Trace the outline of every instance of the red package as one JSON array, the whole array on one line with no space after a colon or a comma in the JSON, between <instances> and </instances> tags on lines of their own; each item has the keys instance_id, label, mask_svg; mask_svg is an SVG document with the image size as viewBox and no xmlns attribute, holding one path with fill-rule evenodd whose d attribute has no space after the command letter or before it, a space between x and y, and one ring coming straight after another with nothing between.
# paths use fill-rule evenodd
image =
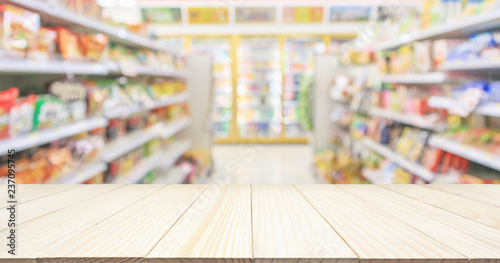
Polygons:
<instances>
[{"instance_id":1,"label":"red package","mask_svg":"<svg viewBox=\"0 0 500 263\"><path fill-rule=\"evenodd\" d=\"M441 167L441 173L446 174L447 174L451 165L453 157L453 154L447 152L444 157L443 160Z\"/></svg>"},{"instance_id":2,"label":"red package","mask_svg":"<svg viewBox=\"0 0 500 263\"><path fill-rule=\"evenodd\" d=\"M12 87L9 89L4 91L0 91L0 139L5 138L9 136L9 117L10 111L19 95L19 89L14 87Z\"/></svg>"}]
</instances>

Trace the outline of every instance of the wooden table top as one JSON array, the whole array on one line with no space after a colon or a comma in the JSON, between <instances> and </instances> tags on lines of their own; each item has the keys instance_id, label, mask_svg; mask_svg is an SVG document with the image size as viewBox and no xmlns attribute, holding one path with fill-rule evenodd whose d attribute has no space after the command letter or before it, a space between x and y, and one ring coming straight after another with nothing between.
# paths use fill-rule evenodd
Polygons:
<instances>
[{"instance_id":1,"label":"wooden table top","mask_svg":"<svg viewBox=\"0 0 500 263\"><path fill-rule=\"evenodd\" d=\"M1 249L0 262L61 263L119 262L232 263L250 262L267 263L321 263L368 262L387 263L398 262L425 263L467 262L500 263L500 185L387 185L383 186L367 185L19 185L17 193L17 226L16 257L8 254L8 246ZM1 213L2 241L10 233L7 224L9 213L5 199Z\"/></svg>"}]
</instances>

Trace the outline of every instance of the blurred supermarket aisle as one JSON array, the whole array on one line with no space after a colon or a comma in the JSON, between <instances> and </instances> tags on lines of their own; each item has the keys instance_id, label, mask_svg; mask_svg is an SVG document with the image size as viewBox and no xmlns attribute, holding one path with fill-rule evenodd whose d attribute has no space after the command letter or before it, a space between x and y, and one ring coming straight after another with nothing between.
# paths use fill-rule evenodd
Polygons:
<instances>
[{"instance_id":1,"label":"blurred supermarket aisle","mask_svg":"<svg viewBox=\"0 0 500 263\"><path fill-rule=\"evenodd\" d=\"M213 171L211 183L252 184L305 184L316 183L313 174L313 148L307 145L249 145L241 144L239 145L215 145L212 150L215 168Z\"/></svg>"}]
</instances>

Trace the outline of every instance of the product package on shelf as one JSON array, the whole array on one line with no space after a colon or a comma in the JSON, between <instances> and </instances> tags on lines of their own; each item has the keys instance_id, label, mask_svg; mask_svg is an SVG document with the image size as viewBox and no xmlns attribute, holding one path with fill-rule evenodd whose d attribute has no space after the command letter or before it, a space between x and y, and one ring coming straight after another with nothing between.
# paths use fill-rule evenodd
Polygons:
<instances>
[{"instance_id":1,"label":"product package on shelf","mask_svg":"<svg viewBox=\"0 0 500 263\"><path fill-rule=\"evenodd\" d=\"M38 14L31 12L9 5L0 5L0 39L1 43L0 56L19 58L25 58L30 42L34 40L40 28L40 17Z\"/></svg>"}]
</instances>

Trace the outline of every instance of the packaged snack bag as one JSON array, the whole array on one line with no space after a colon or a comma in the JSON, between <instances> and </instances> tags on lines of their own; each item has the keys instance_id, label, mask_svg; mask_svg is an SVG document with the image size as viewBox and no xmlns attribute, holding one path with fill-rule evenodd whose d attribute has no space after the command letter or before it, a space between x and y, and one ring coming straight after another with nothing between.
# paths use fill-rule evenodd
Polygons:
<instances>
[{"instance_id":1,"label":"packaged snack bag","mask_svg":"<svg viewBox=\"0 0 500 263\"><path fill-rule=\"evenodd\" d=\"M82 48L83 53L86 58L93 61L97 61L101 60L106 57L107 50L109 41L109 37L107 35L98 33L100 34L85 34L81 36L81 40Z\"/></svg>"},{"instance_id":2,"label":"packaged snack bag","mask_svg":"<svg viewBox=\"0 0 500 263\"><path fill-rule=\"evenodd\" d=\"M32 60L38 61L38 60L42 61L46 61L51 59L54 57L56 46L57 32L49 28L41 27L39 30L31 40L29 45L27 57Z\"/></svg>"},{"instance_id":3,"label":"packaged snack bag","mask_svg":"<svg viewBox=\"0 0 500 263\"><path fill-rule=\"evenodd\" d=\"M30 95L30 96L21 100L16 101L10 112L10 116L9 133L11 137L14 137L20 135L29 133L32 129L33 125L34 111L36 99L37 95Z\"/></svg>"},{"instance_id":4,"label":"packaged snack bag","mask_svg":"<svg viewBox=\"0 0 500 263\"><path fill-rule=\"evenodd\" d=\"M5 91L0 91L0 139L5 138L9 136L9 126L10 112L13 105L19 95L19 90L13 87Z\"/></svg>"},{"instance_id":5,"label":"packaged snack bag","mask_svg":"<svg viewBox=\"0 0 500 263\"><path fill-rule=\"evenodd\" d=\"M413 48L414 48L414 52L415 70L418 72L423 73L430 72L432 68L431 57L431 50L430 46L431 46L429 41L422 41L420 42L415 42Z\"/></svg>"},{"instance_id":6,"label":"packaged snack bag","mask_svg":"<svg viewBox=\"0 0 500 263\"><path fill-rule=\"evenodd\" d=\"M58 126L62 124L66 123L69 117L69 113L65 103L53 96L49 95L41 95L43 96L38 96L36 101L33 126L33 130L47 129Z\"/></svg>"},{"instance_id":7,"label":"packaged snack bag","mask_svg":"<svg viewBox=\"0 0 500 263\"><path fill-rule=\"evenodd\" d=\"M28 48L30 42L35 36L40 27L40 15L9 5L0 5L0 31L1 35L0 42L0 46L4 51L5 55L9 57L24 58L26 57L26 51Z\"/></svg>"},{"instance_id":8,"label":"packaged snack bag","mask_svg":"<svg viewBox=\"0 0 500 263\"><path fill-rule=\"evenodd\" d=\"M59 51L62 55L64 59L77 61L83 59L83 57L81 49L80 38L78 34L70 30L65 27L60 26L56 28L58 33L57 42Z\"/></svg>"}]
</instances>

